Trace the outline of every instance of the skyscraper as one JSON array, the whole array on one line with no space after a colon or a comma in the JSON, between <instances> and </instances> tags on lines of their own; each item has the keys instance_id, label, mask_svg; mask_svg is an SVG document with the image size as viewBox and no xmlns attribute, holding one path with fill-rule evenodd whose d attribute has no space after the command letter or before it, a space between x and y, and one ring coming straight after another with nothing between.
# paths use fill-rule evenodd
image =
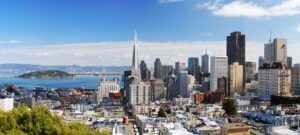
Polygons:
<instances>
[{"instance_id":1,"label":"skyscraper","mask_svg":"<svg viewBox=\"0 0 300 135\"><path fill-rule=\"evenodd\" d=\"M239 64L243 66L243 70L245 71L245 52L246 48L245 39L245 35L238 31L230 33L232 34L229 35L231 36L227 36L227 49L228 65L232 65L234 62L238 62ZM243 75L244 81L245 79L245 73L244 71ZM244 86L245 81L243 84L243 88ZM230 77L229 75L229 79L230 81ZM230 84L229 85L230 87Z\"/></svg>"},{"instance_id":2,"label":"skyscraper","mask_svg":"<svg viewBox=\"0 0 300 135\"><path fill-rule=\"evenodd\" d=\"M210 69L211 73L210 78L210 88L212 92L213 90L213 93L216 89L217 91L218 85L218 79L220 78L224 78L222 77L228 78L228 61L227 56L212 56L211 59L211 65Z\"/></svg>"},{"instance_id":3,"label":"skyscraper","mask_svg":"<svg viewBox=\"0 0 300 135\"><path fill-rule=\"evenodd\" d=\"M134 42L133 55L131 71L131 76L129 76L129 77L131 81L128 88L129 89L128 100L129 105L135 107L135 105L148 105L150 102L150 84L141 80L141 74L139 60L139 53L137 41L137 34L135 31L135 38Z\"/></svg>"},{"instance_id":4,"label":"skyscraper","mask_svg":"<svg viewBox=\"0 0 300 135\"><path fill-rule=\"evenodd\" d=\"M231 36L227 36L227 49L228 65L230 65L234 63L234 62L238 62L239 64L244 66L245 64L245 48L246 50L245 41L245 35L238 31L230 33L232 34L229 35Z\"/></svg>"},{"instance_id":5,"label":"skyscraper","mask_svg":"<svg viewBox=\"0 0 300 135\"><path fill-rule=\"evenodd\" d=\"M265 43L264 50L264 56L265 62L271 63L274 62L280 62L284 65L287 65L287 40L282 38L275 38L272 43L270 39L270 42L266 44Z\"/></svg>"},{"instance_id":6,"label":"skyscraper","mask_svg":"<svg viewBox=\"0 0 300 135\"><path fill-rule=\"evenodd\" d=\"M160 80L161 78L164 82L168 82L168 78L170 74L171 75L173 72L173 66L171 65L162 65L160 71Z\"/></svg>"},{"instance_id":7,"label":"skyscraper","mask_svg":"<svg viewBox=\"0 0 300 135\"><path fill-rule=\"evenodd\" d=\"M153 101L162 100L160 99L165 99L166 91L166 87L165 89L163 80L159 79L154 79L156 80L151 80L151 98L152 96L151 100Z\"/></svg>"},{"instance_id":8,"label":"skyscraper","mask_svg":"<svg viewBox=\"0 0 300 135\"><path fill-rule=\"evenodd\" d=\"M195 57L192 57L188 58L188 74L193 75L196 79L197 81L200 80L200 71L199 58Z\"/></svg>"},{"instance_id":9,"label":"skyscraper","mask_svg":"<svg viewBox=\"0 0 300 135\"><path fill-rule=\"evenodd\" d=\"M148 70L147 65L143 59L140 64L141 74L141 79L144 81L150 80L150 77L151 73L149 69Z\"/></svg>"},{"instance_id":10,"label":"skyscraper","mask_svg":"<svg viewBox=\"0 0 300 135\"><path fill-rule=\"evenodd\" d=\"M245 74L246 82L251 82L251 81L256 79L256 62L249 62L249 61L245 63L245 71L246 69Z\"/></svg>"},{"instance_id":11,"label":"skyscraper","mask_svg":"<svg viewBox=\"0 0 300 135\"><path fill-rule=\"evenodd\" d=\"M161 64L162 66L160 59L161 58L156 58L155 62L154 63L154 78L159 79L161 79L161 74L160 76L161 70Z\"/></svg>"},{"instance_id":12,"label":"skyscraper","mask_svg":"<svg viewBox=\"0 0 300 135\"><path fill-rule=\"evenodd\" d=\"M187 71L181 71L179 77L179 81L178 79L179 83L180 95L182 97L188 98L190 97L190 93L192 92L195 80L194 76L190 75L189 76Z\"/></svg>"},{"instance_id":13,"label":"skyscraper","mask_svg":"<svg viewBox=\"0 0 300 135\"><path fill-rule=\"evenodd\" d=\"M207 52L207 50L203 56L202 54L202 68L201 68L203 73L210 73L210 56Z\"/></svg>"},{"instance_id":14,"label":"skyscraper","mask_svg":"<svg viewBox=\"0 0 300 135\"><path fill-rule=\"evenodd\" d=\"M230 91L228 92L230 96L232 96L236 93L237 94L242 95L244 94L243 87L243 66L238 63L239 62L234 62L234 63L230 65L229 72L230 80L229 85L230 83L229 89Z\"/></svg>"}]
</instances>

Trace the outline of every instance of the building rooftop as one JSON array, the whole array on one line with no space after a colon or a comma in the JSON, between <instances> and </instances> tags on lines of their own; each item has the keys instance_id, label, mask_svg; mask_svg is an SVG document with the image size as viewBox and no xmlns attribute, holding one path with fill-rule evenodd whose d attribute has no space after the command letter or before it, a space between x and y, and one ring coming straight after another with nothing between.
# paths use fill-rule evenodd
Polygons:
<instances>
[{"instance_id":1,"label":"building rooftop","mask_svg":"<svg viewBox=\"0 0 300 135\"><path fill-rule=\"evenodd\" d=\"M228 124L222 124L221 126L222 128L231 129L241 129L250 128L252 127L242 123L230 123Z\"/></svg>"}]
</instances>

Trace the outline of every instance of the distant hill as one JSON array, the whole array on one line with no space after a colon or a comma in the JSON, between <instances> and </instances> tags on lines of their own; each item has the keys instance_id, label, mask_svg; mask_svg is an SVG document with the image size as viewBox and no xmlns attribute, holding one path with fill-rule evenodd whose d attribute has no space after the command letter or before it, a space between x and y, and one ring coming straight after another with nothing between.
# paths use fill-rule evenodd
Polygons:
<instances>
[{"instance_id":1,"label":"distant hill","mask_svg":"<svg viewBox=\"0 0 300 135\"><path fill-rule=\"evenodd\" d=\"M17 76L17 77L22 78L29 78L33 79L37 78L50 79L60 79L71 78L75 78L76 76L72 74L69 74L69 73L57 70L48 70L44 71L38 71L27 73Z\"/></svg>"},{"instance_id":2,"label":"distant hill","mask_svg":"<svg viewBox=\"0 0 300 135\"><path fill-rule=\"evenodd\" d=\"M73 65L67 66L63 65L53 66L35 65L29 64L17 64L11 63L13 64L0 64L0 75L7 75L11 74L15 76L18 75L31 72L45 70L58 70L73 74L77 74L94 73L98 73L103 71L104 69L106 73L107 72L122 72L126 70L130 69L130 66L83 66Z\"/></svg>"}]
</instances>

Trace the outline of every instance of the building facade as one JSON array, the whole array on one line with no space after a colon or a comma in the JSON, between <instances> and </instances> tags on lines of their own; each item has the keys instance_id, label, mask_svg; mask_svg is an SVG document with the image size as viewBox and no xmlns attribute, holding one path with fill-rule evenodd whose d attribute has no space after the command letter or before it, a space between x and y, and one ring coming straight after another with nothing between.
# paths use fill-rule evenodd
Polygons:
<instances>
[{"instance_id":1,"label":"building facade","mask_svg":"<svg viewBox=\"0 0 300 135\"><path fill-rule=\"evenodd\" d=\"M245 76L246 82L250 83L248 82L251 82L252 80L256 80L256 70L257 66L256 68L256 62L246 62L245 65L245 71L246 69L245 74L246 78Z\"/></svg>"},{"instance_id":2,"label":"building facade","mask_svg":"<svg viewBox=\"0 0 300 135\"><path fill-rule=\"evenodd\" d=\"M199 58L195 57L191 57L189 58L188 59L188 74L192 75L197 79L195 80L199 80L200 78L200 71L201 71L199 63Z\"/></svg>"},{"instance_id":3,"label":"building facade","mask_svg":"<svg viewBox=\"0 0 300 135\"><path fill-rule=\"evenodd\" d=\"M292 76L292 91L293 95L300 95L300 64L295 64L293 68L292 66L291 72Z\"/></svg>"},{"instance_id":4,"label":"building facade","mask_svg":"<svg viewBox=\"0 0 300 135\"><path fill-rule=\"evenodd\" d=\"M161 72L161 68L162 62L161 64L160 58L156 58L154 64L154 78L159 79L161 79L161 74L160 76Z\"/></svg>"},{"instance_id":5,"label":"building facade","mask_svg":"<svg viewBox=\"0 0 300 135\"><path fill-rule=\"evenodd\" d=\"M163 80L159 79L154 79L156 80L151 80L151 101L155 101L165 99L166 95L165 97L166 93L166 87L165 89Z\"/></svg>"},{"instance_id":6,"label":"building facade","mask_svg":"<svg viewBox=\"0 0 300 135\"><path fill-rule=\"evenodd\" d=\"M98 86L98 91L97 98L99 102L100 100L101 102L102 98L107 97L109 97L109 93L119 93L120 89L118 82L118 80L117 79L109 80L105 79L107 78L103 78L100 83L99 88Z\"/></svg>"},{"instance_id":7,"label":"building facade","mask_svg":"<svg viewBox=\"0 0 300 135\"><path fill-rule=\"evenodd\" d=\"M230 77L229 86L229 92L228 92L230 96L233 96L235 94L243 95L244 94L243 87L243 66L238 63L239 62L234 62L234 63L230 65L229 72L229 79Z\"/></svg>"},{"instance_id":8,"label":"building facade","mask_svg":"<svg viewBox=\"0 0 300 135\"><path fill-rule=\"evenodd\" d=\"M141 75L141 79L144 81L149 81L151 76L151 73L147 66L147 65L143 59L140 64Z\"/></svg>"},{"instance_id":9,"label":"building facade","mask_svg":"<svg viewBox=\"0 0 300 135\"><path fill-rule=\"evenodd\" d=\"M211 68L210 72L211 70L210 79L210 87L211 91L214 91L218 89L218 79L224 77L228 78L228 61L227 56L212 56L211 59Z\"/></svg>"},{"instance_id":10,"label":"building facade","mask_svg":"<svg viewBox=\"0 0 300 135\"><path fill-rule=\"evenodd\" d=\"M204 55L202 55L201 59L202 57L202 62L201 60L202 64L201 66L203 67L201 69L202 73L210 73L210 56L207 52L207 50Z\"/></svg>"},{"instance_id":11,"label":"building facade","mask_svg":"<svg viewBox=\"0 0 300 135\"><path fill-rule=\"evenodd\" d=\"M280 62L284 65L287 65L287 40L282 38L275 38L272 43L270 39L270 42L266 44L265 43L264 50L264 56L265 62L271 63L274 62Z\"/></svg>"}]
</instances>

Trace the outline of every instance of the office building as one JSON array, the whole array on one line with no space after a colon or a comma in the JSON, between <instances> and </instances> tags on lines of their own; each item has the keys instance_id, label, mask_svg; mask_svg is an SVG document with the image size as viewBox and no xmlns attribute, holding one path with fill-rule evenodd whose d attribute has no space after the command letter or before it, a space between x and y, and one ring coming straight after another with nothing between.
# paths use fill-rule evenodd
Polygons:
<instances>
[{"instance_id":1,"label":"office building","mask_svg":"<svg viewBox=\"0 0 300 135\"><path fill-rule=\"evenodd\" d=\"M156 101L160 100L165 99L166 91L166 87L165 89L163 80L159 79L154 79L156 80L151 80L151 101Z\"/></svg>"},{"instance_id":2,"label":"office building","mask_svg":"<svg viewBox=\"0 0 300 135\"><path fill-rule=\"evenodd\" d=\"M3 112L10 111L13 109L14 105L14 99L12 98L3 98L5 99L0 99L0 110L5 111Z\"/></svg>"},{"instance_id":3,"label":"office building","mask_svg":"<svg viewBox=\"0 0 300 135\"><path fill-rule=\"evenodd\" d=\"M291 71L292 77L292 91L293 95L300 95L300 64L296 64L292 67Z\"/></svg>"},{"instance_id":4,"label":"office building","mask_svg":"<svg viewBox=\"0 0 300 135\"><path fill-rule=\"evenodd\" d=\"M287 66L288 68L292 68L293 62L292 57L287 57Z\"/></svg>"},{"instance_id":5,"label":"office building","mask_svg":"<svg viewBox=\"0 0 300 135\"><path fill-rule=\"evenodd\" d=\"M190 97L190 93L192 92L195 81L195 80L194 76L190 75L189 75L187 71L181 71L179 77L178 81L179 85L180 92L180 96L184 98L188 98Z\"/></svg>"},{"instance_id":6,"label":"office building","mask_svg":"<svg viewBox=\"0 0 300 135\"><path fill-rule=\"evenodd\" d=\"M245 73L246 77L244 78L246 78L246 82L249 83L253 80L256 80L256 70L257 66L256 68L256 62L246 62L245 65L245 71L246 69Z\"/></svg>"},{"instance_id":7,"label":"office building","mask_svg":"<svg viewBox=\"0 0 300 135\"><path fill-rule=\"evenodd\" d=\"M258 96L260 96L262 98L270 98L271 95L290 96L291 94L291 70L289 69L284 65L283 66L281 62L275 62L271 63L267 63L263 65L265 66L260 67L258 71Z\"/></svg>"},{"instance_id":8,"label":"office building","mask_svg":"<svg viewBox=\"0 0 300 135\"><path fill-rule=\"evenodd\" d=\"M168 81L169 74L170 76L173 72L173 66L171 65L162 65L161 67L160 76L160 80L161 78L164 82L168 82Z\"/></svg>"},{"instance_id":9,"label":"office building","mask_svg":"<svg viewBox=\"0 0 300 135\"><path fill-rule=\"evenodd\" d=\"M202 65L201 69L202 73L210 73L210 56L207 52L207 50L204 55L202 55L201 59L202 57L202 64L201 67Z\"/></svg>"},{"instance_id":10,"label":"office building","mask_svg":"<svg viewBox=\"0 0 300 135\"><path fill-rule=\"evenodd\" d=\"M230 77L229 86L229 90L228 92L230 96L232 96L236 94L241 95L245 94L244 93L243 88L243 66L238 63L239 62L235 62L229 66L229 79Z\"/></svg>"},{"instance_id":11,"label":"office building","mask_svg":"<svg viewBox=\"0 0 300 135\"><path fill-rule=\"evenodd\" d=\"M160 58L156 58L155 62L154 63L154 78L159 79L161 79L161 74L160 76L161 71L161 67L162 63L161 64Z\"/></svg>"},{"instance_id":12,"label":"office building","mask_svg":"<svg viewBox=\"0 0 300 135\"><path fill-rule=\"evenodd\" d=\"M174 98L176 98L180 96L180 93L178 81L178 76L175 76L173 73L171 76L170 74L167 84L167 99L172 100Z\"/></svg>"},{"instance_id":13,"label":"office building","mask_svg":"<svg viewBox=\"0 0 300 135\"><path fill-rule=\"evenodd\" d=\"M199 58L194 57L190 57L189 59L188 57L188 74L193 75L196 79L198 82L200 79L200 73L201 71L199 63Z\"/></svg>"},{"instance_id":14,"label":"office building","mask_svg":"<svg viewBox=\"0 0 300 135\"><path fill-rule=\"evenodd\" d=\"M212 56L211 59L211 68L210 72L211 70L210 79L210 90L213 91L217 90L218 86L218 79L220 78L224 78L222 77L228 78L228 61L227 56Z\"/></svg>"},{"instance_id":15,"label":"office building","mask_svg":"<svg viewBox=\"0 0 300 135\"><path fill-rule=\"evenodd\" d=\"M141 75L141 79L144 81L149 81L151 76L151 73L147 66L147 65L143 59L140 64Z\"/></svg>"},{"instance_id":16,"label":"office building","mask_svg":"<svg viewBox=\"0 0 300 135\"><path fill-rule=\"evenodd\" d=\"M272 43L270 39L270 42L266 44L265 43L264 50L264 58L265 62L269 63L276 62L280 62L284 65L287 65L287 40L282 38L275 38Z\"/></svg>"},{"instance_id":17,"label":"office building","mask_svg":"<svg viewBox=\"0 0 300 135\"><path fill-rule=\"evenodd\" d=\"M180 73L180 71L184 71L186 68L186 67L185 63L181 62L175 62L175 72L174 70L175 75L179 75Z\"/></svg>"}]
</instances>

